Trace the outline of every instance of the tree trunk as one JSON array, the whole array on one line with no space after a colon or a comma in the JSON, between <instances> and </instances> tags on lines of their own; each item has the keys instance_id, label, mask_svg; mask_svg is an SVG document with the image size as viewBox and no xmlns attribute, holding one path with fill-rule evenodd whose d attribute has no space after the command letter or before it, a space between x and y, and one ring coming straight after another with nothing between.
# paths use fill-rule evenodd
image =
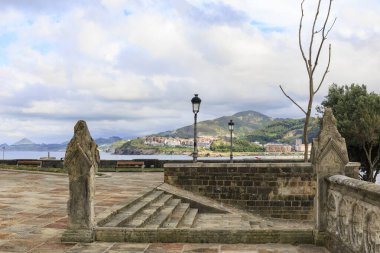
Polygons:
<instances>
[{"instance_id":1,"label":"tree trunk","mask_svg":"<svg viewBox=\"0 0 380 253\"><path fill-rule=\"evenodd\" d=\"M364 141L363 145L362 145L366 155L367 161L369 166L369 170L367 172L367 181L372 182L376 181L375 180L374 173L374 169L375 165L372 161L372 150L373 146L371 142L369 145L367 150L367 147Z\"/></svg>"},{"instance_id":2,"label":"tree trunk","mask_svg":"<svg viewBox=\"0 0 380 253\"><path fill-rule=\"evenodd\" d=\"M304 135L303 133L305 149L304 156L304 162L308 162L309 149L308 140L308 130L311 114L312 107L314 95L314 81L312 76L309 76L309 100L307 109L306 114L304 126Z\"/></svg>"},{"instance_id":3,"label":"tree trunk","mask_svg":"<svg viewBox=\"0 0 380 253\"><path fill-rule=\"evenodd\" d=\"M305 148L304 155L304 162L308 162L308 123L309 119L308 115L306 115L304 127L303 137L304 141Z\"/></svg>"},{"instance_id":4,"label":"tree trunk","mask_svg":"<svg viewBox=\"0 0 380 253\"><path fill-rule=\"evenodd\" d=\"M372 182L376 183L376 180L378 175L380 171L380 170L377 169L375 172L374 177L374 181Z\"/></svg>"},{"instance_id":5,"label":"tree trunk","mask_svg":"<svg viewBox=\"0 0 380 253\"><path fill-rule=\"evenodd\" d=\"M308 128L310 120L311 110L312 109L308 110L305 118L304 131L303 135L305 148L304 157L304 162L308 162L309 147L308 138Z\"/></svg>"}]
</instances>

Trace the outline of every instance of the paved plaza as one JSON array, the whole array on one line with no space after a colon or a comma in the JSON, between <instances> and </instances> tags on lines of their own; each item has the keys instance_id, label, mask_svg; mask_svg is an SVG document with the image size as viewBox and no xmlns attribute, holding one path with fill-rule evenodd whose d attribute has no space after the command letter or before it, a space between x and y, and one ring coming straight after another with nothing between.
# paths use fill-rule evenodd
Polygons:
<instances>
[{"instance_id":1,"label":"paved plaza","mask_svg":"<svg viewBox=\"0 0 380 253\"><path fill-rule=\"evenodd\" d=\"M60 243L60 238L67 225L66 204L68 197L68 175L45 173L35 173L11 171L0 171L0 252L49 252L53 253L68 252L72 253L87 252L101 253L105 252L112 253L123 252L150 253L157 252L180 253L184 252L225 253L246 253L250 252L255 253L328 253L326 249L309 245L302 245L296 246L280 244L247 245L239 244L230 245L210 244L146 244L112 243L97 242L89 244L70 243L66 244ZM163 183L163 173L109 173L109 176L96 177L96 199L95 210L96 216L101 217L146 193Z\"/></svg>"}]
</instances>

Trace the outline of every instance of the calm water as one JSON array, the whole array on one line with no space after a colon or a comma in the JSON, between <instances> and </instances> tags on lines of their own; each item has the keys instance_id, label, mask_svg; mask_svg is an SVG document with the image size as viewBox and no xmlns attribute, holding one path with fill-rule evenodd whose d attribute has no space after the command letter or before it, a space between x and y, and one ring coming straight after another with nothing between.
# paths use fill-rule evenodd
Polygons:
<instances>
[{"instance_id":1,"label":"calm water","mask_svg":"<svg viewBox=\"0 0 380 253\"><path fill-rule=\"evenodd\" d=\"M190 160L193 158L187 155L114 155L110 153L100 152L101 159L106 160L121 160L144 159L148 159L171 160ZM24 151L5 151L4 153L4 159L39 159L42 157L47 157L49 152ZM263 159L261 158L274 159L279 158L284 159L286 158L291 159L298 158L302 158L302 156L240 156L236 156L233 160L252 159ZM54 157L58 159L64 158L66 152L50 152L50 157ZM230 157L201 157L198 159L207 160L228 160ZM3 157L1 150L0 151L0 159L2 159Z\"/></svg>"},{"instance_id":2,"label":"calm water","mask_svg":"<svg viewBox=\"0 0 380 253\"><path fill-rule=\"evenodd\" d=\"M122 160L145 159L173 160L191 160L192 158L191 156L181 155L114 155L110 153L100 152L101 159L106 160ZM49 153L45 152L25 151L4 151L4 159L39 159L42 157L47 157ZM66 152L50 152L50 156L59 159L64 158ZM264 158L264 156L244 156L242 157L234 157L234 160L251 159L260 159ZM214 159L223 160L228 160L230 157L202 157L198 159L207 160L216 160ZM293 159L296 158L303 158L298 156L288 156L284 157L278 156L265 156L266 159L285 158ZM380 184L380 174L377 178L377 184ZM3 154L0 150L0 159L3 159Z\"/></svg>"},{"instance_id":3,"label":"calm water","mask_svg":"<svg viewBox=\"0 0 380 253\"><path fill-rule=\"evenodd\" d=\"M103 160L121 160L144 159L157 159L164 160L168 159L177 160L190 160L191 158L190 156L180 155L114 155L110 153L100 152L100 158ZM25 151L5 151L4 154L4 159L39 159L42 157L48 157L48 152ZM65 152L50 152L50 157L54 157L58 160L65 157ZM3 159L3 154L0 152L0 158Z\"/></svg>"}]
</instances>

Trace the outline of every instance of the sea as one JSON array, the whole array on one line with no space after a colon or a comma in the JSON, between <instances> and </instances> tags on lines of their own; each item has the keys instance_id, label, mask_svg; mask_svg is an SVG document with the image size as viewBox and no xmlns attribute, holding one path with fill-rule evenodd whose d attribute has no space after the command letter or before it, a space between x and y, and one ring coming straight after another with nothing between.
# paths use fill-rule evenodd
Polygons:
<instances>
[{"instance_id":1,"label":"sea","mask_svg":"<svg viewBox=\"0 0 380 253\"><path fill-rule=\"evenodd\" d=\"M168 159L179 160L190 160L191 157L183 155L116 155L111 153L105 152L100 152L100 158L103 160L122 160L145 159L155 159L164 160ZM0 152L0 157L6 160L17 159L39 159L44 157L48 157L48 152L34 151L7 151L5 150L3 158ZM50 157L54 157L58 160L65 158L65 152L61 151L53 152L49 152Z\"/></svg>"},{"instance_id":2,"label":"sea","mask_svg":"<svg viewBox=\"0 0 380 253\"><path fill-rule=\"evenodd\" d=\"M172 160L192 160L192 156L186 155L116 155L111 153L105 152L100 152L100 158L103 160L122 160L145 159ZM2 154L0 149L0 158L7 160L18 159L39 159L44 157L48 157L48 152L34 151L9 151L5 150ZM302 156L287 156L274 155L270 156L234 156L234 160L253 159L264 159L262 158L271 159L302 159ZM61 151L62 152L49 152L50 157L54 157L58 160L65 157L65 152ZM229 160L229 157L199 157L200 160Z\"/></svg>"},{"instance_id":3,"label":"sea","mask_svg":"<svg viewBox=\"0 0 380 253\"><path fill-rule=\"evenodd\" d=\"M184 161L185 160L192 160L192 157L187 155L117 155L110 153L104 152L100 152L100 158L103 160L122 160L145 159L172 160ZM0 153L0 157L4 160L19 159L39 159L48 156L48 152L26 151L5 151L2 153ZM277 159L302 159L302 156L279 156L274 155L272 156L238 156L234 157L234 161L237 161L247 159ZM65 155L65 152L49 152L50 157L54 157L58 160L63 159ZM229 157L199 157L199 160L229 160ZM377 178L377 184L380 184L380 174Z\"/></svg>"}]
</instances>

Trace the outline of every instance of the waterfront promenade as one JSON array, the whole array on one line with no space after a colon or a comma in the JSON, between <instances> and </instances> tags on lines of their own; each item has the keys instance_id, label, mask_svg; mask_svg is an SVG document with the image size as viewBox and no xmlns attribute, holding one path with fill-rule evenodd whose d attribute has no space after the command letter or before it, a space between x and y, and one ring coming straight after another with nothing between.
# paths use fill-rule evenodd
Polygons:
<instances>
[{"instance_id":1,"label":"waterfront promenade","mask_svg":"<svg viewBox=\"0 0 380 253\"><path fill-rule=\"evenodd\" d=\"M124 252L145 253L205 252L210 253L235 253L239 252L246 253L250 252L255 253L328 253L326 249L309 245L300 245L296 246L279 244L247 245L195 244L146 244L110 243L98 242L90 244L82 244L72 243L64 244L60 242L60 238L66 227L67 220L66 209L66 204L68 197L68 180L67 175L46 173L37 173L10 171L0 171L0 252L8 252L55 253L66 252L75 253L79 252L110 253ZM113 207L130 201L160 185L163 181L163 173L110 173L108 177L104 176L96 178L96 199L95 210L97 216L109 212Z\"/></svg>"}]
</instances>

